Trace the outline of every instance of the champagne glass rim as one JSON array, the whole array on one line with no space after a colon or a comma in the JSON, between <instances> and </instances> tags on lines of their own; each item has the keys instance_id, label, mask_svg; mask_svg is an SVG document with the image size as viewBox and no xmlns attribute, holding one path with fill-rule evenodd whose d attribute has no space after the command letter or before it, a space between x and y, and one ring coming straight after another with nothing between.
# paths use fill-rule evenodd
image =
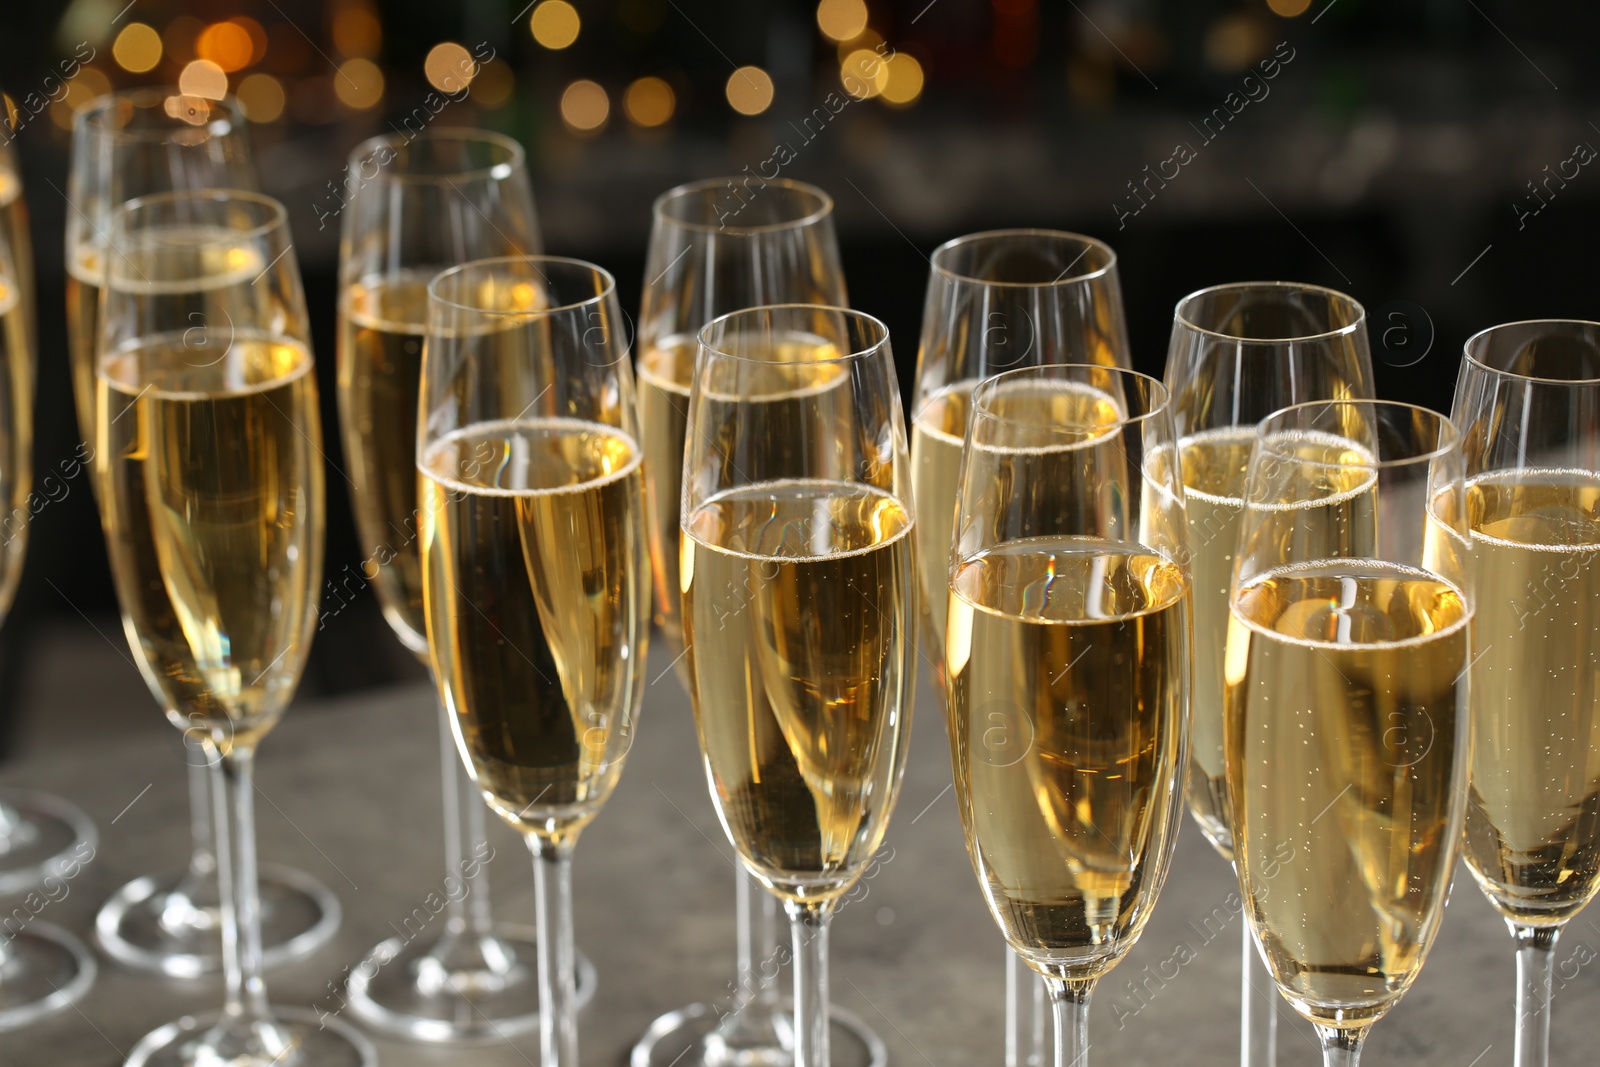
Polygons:
<instances>
[{"instance_id":1,"label":"champagne glass rim","mask_svg":"<svg viewBox=\"0 0 1600 1067\"><path fill-rule=\"evenodd\" d=\"M428 301L458 310L478 314L512 318L538 318L566 312L601 303L613 296L615 291L615 278L609 271L592 262L572 257L544 255L510 255L470 261L442 270L428 284ZM542 277L544 273L539 264L579 269L600 280L602 284L596 292L582 299L555 306L525 309L490 308L458 301L441 295L440 282L472 272L510 265L530 266Z\"/></svg>"},{"instance_id":2,"label":"champagne glass rim","mask_svg":"<svg viewBox=\"0 0 1600 1067\"><path fill-rule=\"evenodd\" d=\"M1256 428L1254 447L1281 459L1291 460L1304 466L1377 470L1393 469L1432 461L1459 451L1461 442L1460 432L1450 417L1432 408L1404 401L1372 398L1344 398L1306 401L1281 408L1260 421ZM1281 449L1274 444L1284 433L1274 433L1275 428L1268 425L1296 413L1310 412L1315 409L1332 410L1341 407L1410 412L1412 419L1420 418L1432 422L1438 431L1439 444L1406 456L1386 459L1374 454L1370 460L1320 460ZM1292 432L1296 427L1283 427L1283 432Z\"/></svg>"},{"instance_id":3,"label":"champagne glass rim","mask_svg":"<svg viewBox=\"0 0 1600 1067\"><path fill-rule=\"evenodd\" d=\"M287 209L282 202L268 195L251 190L224 188L203 188L191 190L171 190L149 194L125 202L114 209L112 230L114 234L119 223L137 212L166 204L211 202L216 203L241 202L252 203L266 210L266 215L262 221L250 227L232 231L242 238L258 238L278 228L287 226Z\"/></svg>"},{"instance_id":4,"label":"champagne glass rim","mask_svg":"<svg viewBox=\"0 0 1600 1067\"><path fill-rule=\"evenodd\" d=\"M982 231L953 238L938 246L929 257L930 265L935 273L949 280L1001 288L1062 288L1099 279L1115 271L1117 264L1117 255L1109 245L1099 239L1075 232L1043 228L1018 227ZM1057 278L1047 281L1012 281L984 278L960 272L944 265L941 261L956 252L982 242L1015 237L1039 237L1064 242L1081 243L1084 247L1079 258L1094 250L1105 256L1105 262L1093 270L1068 275L1065 270Z\"/></svg>"},{"instance_id":5,"label":"champagne glass rim","mask_svg":"<svg viewBox=\"0 0 1600 1067\"><path fill-rule=\"evenodd\" d=\"M742 226L700 222L679 218L668 213L666 208L671 203L697 193L727 187L730 183L749 180L749 176L732 176L696 180L674 186L658 196L652 203L652 217L657 222L692 231L728 234L740 236L801 229L831 215L834 205L832 197L818 186L805 182L787 178L768 179L756 177L762 188L771 186L812 197L816 202L804 214L776 222Z\"/></svg>"},{"instance_id":6,"label":"champagne glass rim","mask_svg":"<svg viewBox=\"0 0 1600 1067\"><path fill-rule=\"evenodd\" d=\"M174 118L172 125L135 129L110 125L105 121L111 109L125 103L137 108L158 108L168 99L197 96L183 93L177 86L159 86L119 90L103 94L90 102L74 115L73 126L93 127L98 134L126 141L160 142L170 139L175 133L202 130L215 137L243 131L246 112L236 96L230 93L219 99L204 97L214 109L221 109L223 114L194 125Z\"/></svg>"},{"instance_id":7,"label":"champagne glass rim","mask_svg":"<svg viewBox=\"0 0 1600 1067\"><path fill-rule=\"evenodd\" d=\"M1261 280L1224 283L1207 287L1191 292L1180 299L1175 307L1174 320L1184 328L1200 334L1233 342L1264 344L1302 343L1352 335L1366 326L1365 306L1348 294L1329 287L1308 283L1277 280ZM1203 298L1224 293L1245 293L1252 291L1272 291L1317 294L1329 297L1353 311L1351 321L1340 328L1310 334L1282 337L1247 337L1207 327L1195 321L1188 313L1193 304Z\"/></svg>"},{"instance_id":8,"label":"champagne glass rim","mask_svg":"<svg viewBox=\"0 0 1600 1067\"><path fill-rule=\"evenodd\" d=\"M399 171L380 164L378 172L366 181L387 181L399 183L423 183L436 184L443 181L463 181L508 177L525 166L525 150L515 139L495 131L463 126L427 127L418 133L397 133L376 135L359 143L347 157L347 167L356 167L375 154L379 148L402 149L418 141L442 142L453 141L491 145L506 152L507 158L479 166L468 167L457 170L422 173Z\"/></svg>"},{"instance_id":9,"label":"champagne glass rim","mask_svg":"<svg viewBox=\"0 0 1600 1067\"><path fill-rule=\"evenodd\" d=\"M879 318L858 310L823 304L791 303L753 306L724 314L710 321L697 332L697 346L719 358L761 365L779 365L782 361L730 351L712 342L712 330L744 316L768 315L773 312L826 312L865 325L869 337L863 344L850 346L851 350L834 357L806 361L807 366L824 366L851 362L874 356L887 347L890 340L888 328Z\"/></svg>"},{"instance_id":10,"label":"champagne glass rim","mask_svg":"<svg viewBox=\"0 0 1600 1067\"><path fill-rule=\"evenodd\" d=\"M1171 407L1171 394L1163 382L1153 376L1127 368L1090 363L1058 363L1013 369L998 373L982 380L973 390L971 402L971 418L1015 425L1036 425L1036 423L996 413L987 407L989 396L1012 382L1033 379L1043 381L1078 381L1073 377L1063 376L1062 371L1085 372L1116 376L1124 380L1137 382L1148 391L1149 401L1141 411L1133 412L1123 411L1114 425L1121 427L1134 426L1161 415Z\"/></svg>"},{"instance_id":11,"label":"champagne glass rim","mask_svg":"<svg viewBox=\"0 0 1600 1067\"><path fill-rule=\"evenodd\" d=\"M1490 336L1502 331L1520 328L1539 327L1556 327L1566 329L1581 327L1600 332L1600 322L1590 320L1559 318L1518 320L1494 325L1483 329L1470 336L1464 344L1463 353L1465 362L1475 368L1498 376L1532 383L1562 386L1579 386L1600 385L1600 377L1576 378L1553 378L1522 373L1497 367L1481 358L1475 350L1485 347Z\"/></svg>"}]
</instances>

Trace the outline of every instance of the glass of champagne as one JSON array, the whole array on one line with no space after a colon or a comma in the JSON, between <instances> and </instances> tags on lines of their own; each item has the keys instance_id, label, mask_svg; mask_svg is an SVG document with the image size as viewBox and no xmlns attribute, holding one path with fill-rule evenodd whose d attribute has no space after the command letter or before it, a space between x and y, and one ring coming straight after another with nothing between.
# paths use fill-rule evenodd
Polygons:
<instances>
[{"instance_id":1,"label":"glass of champagne","mask_svg":"<svg viewBox=\"0 0 1600 1067\"><path fill-rule=\"evenodd\" d=\"M11 606L24 563L30 510L35 351L27 295L33 291L13 250L13 235L26 232L26 216L9 141L0 145L0 509L0 621ZM0 797L0 897L23 893L42 882L47 893L72 877L95 856L96 836L92 824L75 808L54 797L8 789ZM53 924L35 920L19 926L8 917L0 931L0 1032L17 1028L79 1000L93 983L97 969L92 954L75 938Z\"/></svg>"},{"instance_id":2,"label":"glass of champagne","mask_svg":"<svg viewBox=\"0 0 1600 1067\"><path fill-rule=\"evenodd\" d=\"M1126 367L1131 366L1115 252L1102 242L1082 235L1051 230L1015 229L977 233L948 241L932 252L912 404L911 450L914 495L920 520L917 529L919 570L927 622L924 641L938 677L943 678L948 559L961 452L972 391L979 381L1003 370L1060 363L1090 363ZM1026 983L1027 966L1009 948L1006 954L1005 1067L1044 1064L1048 993L1042 979Z\"/></svg>"},{"instance_id":3,"label":"glass of champagne","mask_svg":"<svg viewBox=\"0 0 1600 1067\"><path fill-rule=\"evenodd\" d=\"M878 320L857 312L817 305L781 305L735 311L702 329L687 422L681 543L682 607L691 697L714 804L745 868L782 901L790 919L794 970L793 1063L799 1067L829 1067L830 1042L827 952L828 922L841 895L856 882L882 841L903 773L913 700L918 619L905 432L888 332Z\"/></svg>"},{"instance_id":4,"label":"glass of champagne","mask_svg":"<svg viewBox=\"0 0 1600 1067\"><path fill-rule=\"evenodd\" d=\"M1166 391L1159 382L1131 371L1095 365L1053 365L1007 371L976 386L964 447L948 572L946 697L954 779L967 846L984 896L1009 945L1046 981L1055 1019L1055 1067L1083 1067L1088 1050L1087 1015L1093 985L1136 943L1165 879L1181 816L1189 689L1189 596L1182 489L1172 461L1175 440Z\"/></svg>"},{"instance_id":5,"label":"glass of champagne","mask_svg":"<svg viewBox=\"0 0 1600 1067\"><path fill-rule=\"evenodd\" d=\"M665 655L686 687L689 683L684 657L679 586L680 488L688 403L700 329L719 315L761 305L803 303L844 306L847 299L834 228L832 198L815 186L787 180L766 181L745 176L695 182L669 190L655 201L638 332L637 370L654 583L653 612ZM702 1002L669 1012L655 1020L633 1050L632 1067L783 1067L792 1060L793 1031L779 993L777 970L762 966L786 952L775 901L736 865L736 943L735 1002L730 1012ZM881 1039L852 1014L837 1008L832 1010L834 1054L844 1067L883 1067L887 1054ZM803 359L814 349L801 347L794 356Z\"/></svg>"},{"instance_id":6,"label":"glass of champagne","mask_svg":"<svg viewBox=\"0 0 1600 1067\"><path fill-rule=\"evenodd\" d=\"M1195 619L1191 746L1188 773L1188 802L1192 816L1214 848L1232 864L1234 853L1227 814L1223 735L1224 649L1228 616L1228 588L1232 576L1247 465L1257 423L1275 410L1304 401L1373 397L1373 376L1364 309L1353 298L1326 288L1289 282L1245 282L1217 286L1186 295L1176 307L1165 377L1170 392L1184 484ZM1241 924L1241 1067L1272 1067L1275 1061L1276 993L1255 949L1248 924Z\"/></svg>"},{"instance_id":7,"label":"glass of champagne","mask_svg":"<svg viewBox=\"0 0 1600 1067\"><path fill-rule=\"evenodd\" d=\"M1600 890L1600 827L1592 813L1600 793L1600 692L1595 673L1600 650L1600 322L1530 321L1492 327L1467 341L1452 413L1463 435L1472 571L1478 611L1474 614L1470 704L1475 741L1470 768L1464 847L1467 864L1487 897L1506 920L1515 942L1518 977L1515 1067L1548 1065L1554 950L1559 933Z\"/></svg>"},{"instance_id":8,"label":"glass of champagne","mask_svg":"<svg viewBox=\"0 0 1600 1067\"><path fill-rule=\"evenodd\" d=\"M352 505L364 554L360 576L372 582L386 618L405 647L428 663L415 460L420 379L428 310L427 285L442 270L470 260L540 252L540 238L522 146L500 134L472 129L433 127L420 132L376 137L357 147L349 157L342 225L338 347L338 395ZM486 1040L525 1032L538 1027L538 990L532 933L494 924L483 858L492 853L486 839L486 810L455 749L448 710L439 708L445 825L445 922L427 936L389 938L375 947L349 972L348 1001L359 1018L393 1035L428 1041ZM579 997L585 1001L595 987L592 969L580 958Z\"/></svg>"},{"instance_id":9,"label":"glass of champagne","mask_svg":"<svg viewBox=\"0 0 1600 1067\"><path fill-rule=\"evenodd\" d=\"M628 342L610 274L590 263L554 257L508 257L471 262L442 272L431 282L417 450L426 629L434 676L460 752L484 801L525 837L534 857L542 1067L578 1067L574 958L570 862L578 836L609 797L623 768L643 693L649 624L650 575L637 416Z\"/></svg>"},{"instance_id":10,"label":"glass of champagne","mask_svg":"<svg viewBox=\"0 0 1600 1067\"><path fill-rule=\"evenodd\" d=\"M176 88L144 88L104 96L75 114L69 175L66 247L69 357L84 460L91 463L95 444L95 367L103 277L113 209L129 199L152 193L207 188L256 189L258 179L242 110L234 100L212 101L180 94ZM190 789L192 849L187 868L138 877L115 892L96 916L96 937L107 953L125 965L178 977L193 977L222 968L218 861L211 835L210 773L199 730L184 735ZM265 966L305 957L328 940L341 920L337 898L324 886L301 871L269 864L262 868L260 898Z\"/></svg>"},{"instance_id":11,"label":"glass of champagne","mask_svg":"<svg viewBox=\"0 0 1600 1067\"><path fill-rule=\"evenodd\" d=\"M1260 422L1247 470L1225 650L1225 770L1236 870L1256 943L1282 995L1316 1028L1328 1067L1355 1067L1365 1034L1415 980L1439 926L1460 843L1470 739L1466 706L1470 600L1462 453L1455 426L1436 412L1402 403L1354 399L1301 403Z\"/></svg>"},{"instance_id":12,"label":"glass of champagne","mask_svg":"<svg viewBox=\"0 0 1600 1067\"><path fill-rule=\"evenodd\" d=\"M152 693L177 728L201 737L213 767L226 1001L221 1013L181 1019L145 1035L128 1056L132 1067L228 1063L243 1067L291 1061L298 1067L365 1067L375 1062L371 1046L350 1026L305 1009L270 1007L262 977L255 839L253 775L257 746L279 720L297 685L314 631L322 560L323 470L313 358L299 272L282 204L238 189L160 193L128 202L115 211L106 259L97 368L96 469L111 561L127 638Z\"/></svg>"}]
</instances>

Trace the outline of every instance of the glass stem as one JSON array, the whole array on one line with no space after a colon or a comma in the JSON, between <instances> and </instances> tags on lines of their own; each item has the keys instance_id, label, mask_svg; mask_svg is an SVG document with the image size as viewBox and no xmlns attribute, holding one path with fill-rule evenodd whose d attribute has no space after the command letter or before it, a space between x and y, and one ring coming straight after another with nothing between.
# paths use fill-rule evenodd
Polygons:
<instances>
[{"instance_id":1,"label":"glass stem","mask_svg":"<svg viewBox=\"0 0 1600 1067\"><path fill-rule=\"evenodd\" d=\"M486 841L486 806L475 783L463 767L456 746L448 709L441 704L439 708L442 792L444 807L446 877L463 882L460 895L446 894L446 929L454 935L490 936L492 923L486 863L469 861L468 852L481 862L485 857L480 853Z\"/></svg>"},{"instance_id":2,"label":"glass stem","mask_svg":"<svg viewBox=\"0 0 1600 1067\"><path fill-rule=\"evenodd\" d=\"M1315 1026L1323 1052L1324 1067L1357 1067L1362 1044L1370 1027L1345 1028L1320 1025Z\"/></svg>"},{"instance_id":3,"label":"glass stem","mask_svg":"<svg viewBox=\"0 0 1600 1067\"><path fill-rule=\"evenodd\" d=\"M1031 1035L1030 1049L1027 1060L1028 1067L1048 1067L1048 1059L1050 1052L1047 1043L1047 1017L1051 1014L1047 1006L1049 994L1048 985L1043 977L1035 974L1029 984L1032 988ZM1024 964L1024 970L1031 970Z\"/></svg>"},{"instance_id":4,"label":"glass stem","mask_svg":"<svg viewBox=\"0 0 1600 1067\"><path fill-rule=\"evenodd\" d=\"M1240 1061L1242 1067L1275 1067L1278 992L1256 950L1249 922L1242 920L1241 999L1242 1003Z\"/></svg>"},{"instance_id":5,"label":"glass stem","mask_svg":"<svg viewBox=\"0 0 1600 1067\"><path fill-rule=\"evenodd\" d=\"M789 918L793 943L794 969L794 1067L830 1067L830 1038L828 965L828 928L834 906L831 901L801 903L786 899L785 906Z\"/></svg>"},{"instance_id":6,"label":"glass stem","mask_svg":"<svg viewBox=\"0 0 1600 1067\"><path fill-rule=\"evenodd\" d=\"M578 1067L575 976L575 954L572 915L572 855L574 842L571 837L553 839L530 833L527 839L534 858L538 969L540 1000L541 1067Z\"/></svg>"},{"instance_id":7,"label":"glass stem","mask_svg":"<svg viewBox=\"0 0 1600 1067\"><path fill-rule=\"evenodd\" d=\"M222 954L225 977L224 1017L238 1024L271 1020L262 973L262 957L253 794L254 748L236 745L215 764L213 798L222 924Z\"/></svg>"},{"instance_id":8,"label":"glass stem","mask_svg":"<svg viewBox=\"0 0 1600 1067\"><path fill-rule=\"evenodd\" d=\"M1086 1067L1089 1048L1087 1033L1088 1012L1093 980L1069 980L1047 976L1045 982L1050 996L1055 1028L1055 1044L1054 1061L1055 1067Z\"/></svg>"},{"instance_id":9,"label":"glass stem","mask_svg":"<svg viewBox=\"0 0 1600 1067\"><path fill-rule=\"evenodd\" d=\"M1008 944L1005 949L1005 1019L1004 1034L1005 1048L1004 1059L1005 1067L1025 1067L1021 1057L1020 1044L1022 1025L1022 990L1024 982L1029 980L1026 967Z\"/></svg>"},{"instance_id":10,"label":"glass stem","mask_svg":"<svg viewBox=\"0 0 1600 1067\"><path fill-rule=\"evenodd\" d=\"M213 875L217 867L213 838L212 789L212 766L217 760L216 750L210 749L190 731L185 731L184 738L189 783L192 850L187 881L192 884Z\"/></svg>"},{"instance_id":11,"label":"glass stem","mask_svg":"<svg viewBox=\"0 0 1600 1067\"><path fill-rule=\"evenodd\" d=\"M1534 926L1508 922L1516 947L1516 962L1518 982L1516 1010L1514 1067L1547 1067L1549 1060L1549 1044L1555 948L1561 927Z\"/></svg>"}]
</instances>

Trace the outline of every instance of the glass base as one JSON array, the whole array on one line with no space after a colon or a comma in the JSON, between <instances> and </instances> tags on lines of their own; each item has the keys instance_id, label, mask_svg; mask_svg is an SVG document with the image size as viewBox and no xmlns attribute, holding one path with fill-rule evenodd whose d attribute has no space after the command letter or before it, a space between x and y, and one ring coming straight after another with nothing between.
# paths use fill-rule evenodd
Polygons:
<instances>
[{"instance_id":1,"label":"glass base","mask_svg":"<svg viewBox=\"0 0 1600 1067\"><path fill-rule=\"evenodd\" d=\"M763 1028L779 1036L782 1045L765 1048L731 1048L717 1035L722 1020L714 1009L704 1004L694 1004L657 1018L632 1050L629 1067L793 1067L792 1024L786 1011L776 1013L761 1021L747 1018L757 1009L747 1007L741 1017L742 1029ZM831 1036L831 1060L834 1067L885 1067L888 1053L882 1040L859 1017L837 1006L830 1006Z\"/></svg>"},{"instance_id":2,"label":"glass base","mask_svg":"<svg viewBox=\"0 0 1600 1067\"><path fill-rule=\"evenodd\" d=\"M96 965L92 954L75 938L50 923L31 922L5 942L0 963L0 1031L15 1029L77 1002L88 991L96 975Z\"/></svg>"},{"instance_id":3,"label":"glass base","mask_svg":"<svg viewBox=\"0 0 1600 1067\"><path fill-rule=\"evenodd\" d=\"M355 1029L333 1017L309 1011L272 1006L273 1023L246 1027L223 1024L221 1012L185 1017L152 1031L139 1041L126 1060L125 1067L214 1067L219 1064L241 1067L376 1067L377 1057L372 1045Z\"/></svg>"},{"instance_id":4,"label":"glass base","mask_svg":"<svg viewBox=\"0 0 1600 1067\"><path fill-rule=\"evenodd\" d=\"M8 789L0 792L0 897L20 895L43 882L48 875L59 875L72 862L82 863L92 858L97 836L93 823L76 807L54 796L26 791Z\"/></svg>"},{"instance_id":5,"label":"glass base","mask_svg":"<svg viewBox=\"0 0 1600 1067\"><path fill-rule=\"evenodd\" d=\"M490 938L476 938L448 932L432 939L408 941L399 936L380 943L351 970L346 989L351 1014L384 1034L419 1041L447 1043L491 1042L539 1029L536 936L530 928L495 923ZM592 1000L598 980L593 966L580 952L576 965L576 996L580 1008Z\"/></svg>"},{"instance_id":6,"label":"glass base","mask_svg":"<svg viewBox=\"0 0 1600 1067\"><path fill-rule=\"evenodd\" d=\"M143 876L123 886L103 905L96 918L96 938L108 956L132 968L179 978L192 978L221 971L220 913L214 900L208 904L197 903L184 888L186 873ZM318 881L295 869L264 864L260 869L261 927L264 969L302 959L330 940L341 922L341 908L336 896Z\"/></svg>"}]
</instances>

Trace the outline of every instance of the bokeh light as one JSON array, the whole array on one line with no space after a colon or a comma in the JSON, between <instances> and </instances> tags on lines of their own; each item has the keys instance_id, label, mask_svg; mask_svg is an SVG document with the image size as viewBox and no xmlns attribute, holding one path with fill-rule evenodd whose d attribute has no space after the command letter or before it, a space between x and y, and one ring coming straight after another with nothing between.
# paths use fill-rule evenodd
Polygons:
<instances>
[{"instance_id":1,"label":"bokeh light","mask_svg":"<svg viewBox=\"0 0 1600 1067\"><path fill-rule=\"evenodd\" d=\"M920 96L924 83L924 74L920 64L913 56L899 51L884 64L887 69L887 81L881 90L883 101L896 106L909 106Z\"/></svg>"},{"instance_id":2,"label":"bokeh light","mask_svg":"<svg viewBox=\"0 0 1600 1067\"><path fill-rule=\"evenodd\" d=\"M377 54L382 44L382 33L381 24L374 12L364 6L345 6L334 15L332 22L332 34L335 47L343 55L356 58L371 58Z\"/></svg>"},{"instance_id":3,"label":"bokeh light","mask_svg":"<svg viewBox=\"0 0 1600 1067\"><path fill-rule=\"evenodd\" d=\"M515 87L515 78L511 67L497 57L481 65L471 84L471 96L474 101L485 107L492 109L504 105L511 97Z\"/></svg>"},{"instance_id":4,"label":"bokeh light","mask_svg":"<svg viewBox=\"0 0 1600 1067\"><path fill-rule=\"evenodd\" d=\"M565 0L543 0L534 9L530 18L530 29L536 41L543 47L553 50L562 50L573 44L579 35L581 27L581 20L576 8Z\"/></svg>"},{"instance_id":5,"label":"bokeh light","mask_svg":"<svg viewBox=\"0 0 1600 1067\"><path fill-rule=\"evenodd\" d=\"M569 84L561 96L560 108L562 117L567 126L575 132L586 134L599 131L605 124L609 116L610 108L609 99L603 87L591 80L581 79Z\"/></svg>"},{"instance_id":6,"label":"bokeh light","mask_svg":"<svg viewBox=\"0 0 1600 1067\"><path fill-rule=\"evenodd\" d=\"M1274 13L1284 17L1296 17L1304 13L1310 7L1310 0L1268 0L1268 5Z\"/></svg>"},{"instance_id":7,"label":"bokeh light","mask_svg":"<svg viewBox=\"0 0 1600 1067\"><path fill-rule=\"evenodd\" d=\"M658 77L648 76L637 79L629 86L624 96L624 109L629 119L637 125L648 128L660 126L670 120L675 110L676 99L674 91L666 81Z\"/></svg>"},{"instance_id":8,"label":"bokeh light","mask_svg":"<svg viewBox=\"0 0 1600 1067\"><path fill-rule=\"evenodd\" d=\"M375 106L382 98L384 90L384 78L380 69L370 60L363 58L352 58L341 64L334 80L334 91L346 106L359 110Z\"/></svg>"},{"instance_id":9,"label":"bokeh light","mask_svg":"<svg viewBox=\"0 0 1600 1067\"><path fill-rule=\"evenodd\" d=\"M183 69L177 81L181 94L213 100L222 100L228 94L228 81L226 72L215 62L204 58L191 61Z\"/></svg>"},{"instance_id":10,"label":"bokeh light","mask_svg":"<svg viewBox=\"0 0 1600 1067\"><path fill-rule=\"evenodd\" d=\"M744 66L735 70L728 78L725 91L728 102L739 114L750 116L761 114L771 105L774 95L774 87L771 77L758 66Z\"/></svg>"},{"instance_id":11,"label":"bokeh light","mask_svg":"<svg viewBox=\"0 0 1600 1067\"><path fill-rule=\"evenodd\" d=\"M251 63L255 51L254 44L248 31L236 22L227 21L215 23L206 27L195 40L195 51L200 59L210 61L226 73L242 69Z\"/></svg>"},{"instance_id":12,"label":"bokeh light","mask_svg":"<svg viewBox=\"0 0 1600 1067\"><path fill-rule=\"evenodd\" d=\"M430 50L425 60L424 68L427 79L431 85L443 92L451 94L457 93L469 87L476 72L476 63L466 48L456 42L441 42Z\"/></svg>"},{"instance_id":13,"label":"bokeh light","mask_svg":"<svg viewBox=\"0 0 1600 1067\"><path fill-rule=\"evenodd\" d=\"M152 69L160 62L163 52L163 45L159 34L149 25L139 22L131 22L117 36L112 47L113 57L119 66L132 73L143 73Z\"/></svg>"},{"instance_id":14,"label":"bokeh light","mask_svg":"<svg viewBox=\"0 0 1600 1067\"><path fill-rule=\"evenodd\" d=\"M821 0L816 10L816 21L823 34L836 41L848 41L857 37L866 29L869 13L864 0Z\"/></svg>"},{"instance_id":15,"label":"bokeh light","mask_svg":"<svg viewBox=\"0 0 1600 1067\"><path fill-rule=\"evenodd\" d=\"M841 63L841 83L849 94L859 99L867 99L878 95L887 87L889 80L889 68L884 56L870 49L858 49L847 54Z\"/></svg>"},{"instance_id":16,"label":"bokeh light","mask_svg":"<svg viewBox=\"0 0 1600 1067\"><path fill-rule=\"evenodd\" d=\"M273 76L260 72L247 75L238 86L236 94L243 105L250 120L257 123L272 123L281 117L286 104L286 95L280 82Z\"/></svg>"}]
</instances>

